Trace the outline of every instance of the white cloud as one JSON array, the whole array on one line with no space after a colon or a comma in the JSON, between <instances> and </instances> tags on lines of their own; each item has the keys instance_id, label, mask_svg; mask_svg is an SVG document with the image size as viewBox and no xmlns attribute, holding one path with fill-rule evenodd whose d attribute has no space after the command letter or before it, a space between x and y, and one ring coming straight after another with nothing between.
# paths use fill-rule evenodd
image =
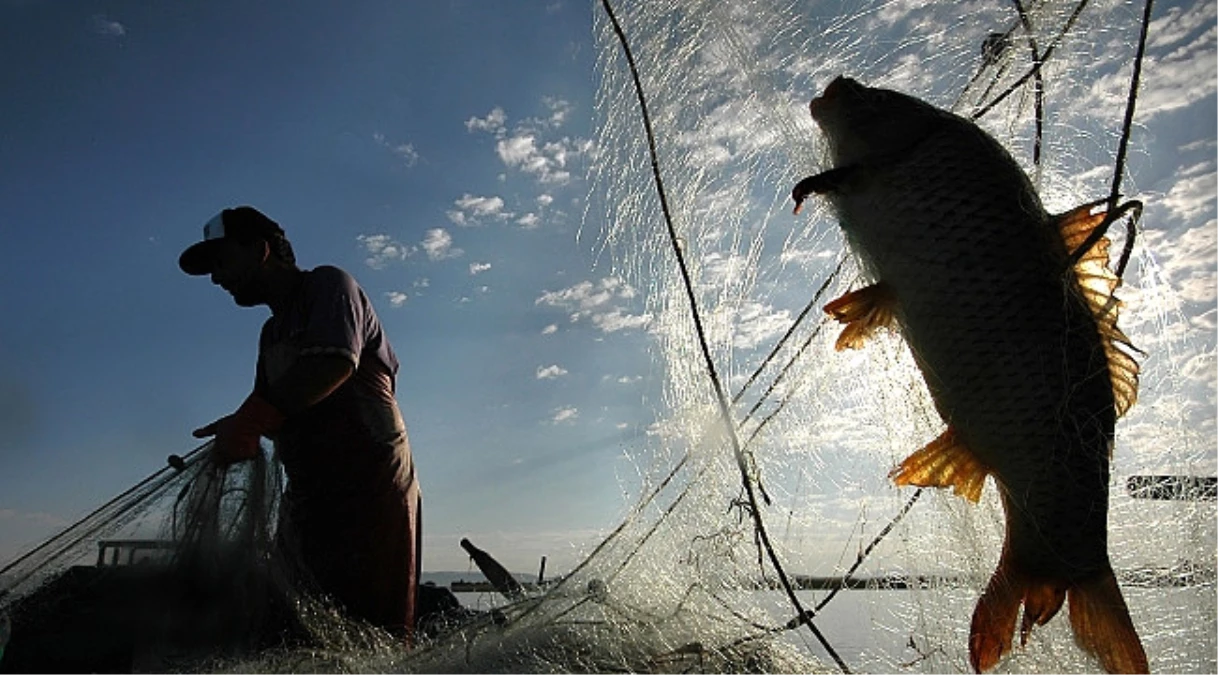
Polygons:
<instances>
[{"instance_id":1,"label":"white cloud","mask_svg":"<svg viewBox=\"0 0 1218 675\"><path fill-rule=\"evenodd\" d=\"M652 315L648 313L637 315L626 314L619 309L615 309L610 312L592 315L592 321L595 326L604 332L608 333L631 329L642 329L647 327L652 319Z\"/></svg>"},{"instance_id":2,"label":"white cloud","mask_svg":"<svg viewBox=\"0 0 1218 675\"><path fill-rule=\"evenodd\" d=\"M1186 222L1192 222L1194 218L1214 211L1214 203L1218 198L1218 173L1213 162L1204 162L1179 171L1171 188L1161 203L1174 214Z\"/></svg>"},{"instance_id":3,"label":"white cloud","mask_svg":"<svg viewBox=\"0 0 1218 675\"><path fill-rule=\"evenodd\" d=\"M1163 238L1166 242L1155 248L1161 252L1163 264L1169 274L1184 272L1193 272L1198 269L1218 269L1218 218L1197 226Z\"/></svg>"},{"instance_id":4,"label":"white cloud","mask_svg":"<svg viewBox=\"0 0 1218 675\"><path fill-rule=\"evenodd\" d=\"M502 108L497 106L484 118L473 117L466 121L467 130L471 132L476 131L484 131L499 135L505 133L506 114Z\"/></svg>"},{"instance_id":5,"label":"white cloud","mask_svg":"<svg viewBox=\"0 0 1218 675\"><path fill-rule=\"evenodd\" d=\"M1211 27L1187 44L1169 53L1148 53L1144 59L1143 71L1137 104L1138 119L1145 122L1159 113L1183 108L1218 93L1218 27ZM1088 96L1079 98L1073 107L1080 114L1101 110L1122 109L1125 103L1132 65L1128 65L1095 81Z\"/></svg>"},{"instance_id":6,"label":"white cloud","mask_svg":"<svg viewBox=\"0 0 1218 675\"><path fill-rule=\"evenodd\" d=\"M536 300L534 304L545 304L562 308L577 308L581 310L588 310L609 302L614 296L613 287L618 280L614 278L606 278L595 284L590 281L584 281L570 287L556 291L546 291Z\"/></svg>"},{"instance_id":7,"label":"white cloud","mask_svg":"<svg viewBox=\"0 0 1218 675\"><path fill-rule=\"evenodd\" d=\"M1175 249L1172 253L1173 260L1199 267L1211 267L1218 268L1218 218L1211 221L1183 231L1175 241Z\"/></svg>"},{"instance_id":8,"label":"white cloud","mask_svg":"<svg viewBox=\"0 0 1218 675\"><path fill-rule=\"evenodd\" d=\"M715 250L702 257L701 268L698 282L700 286L711 288L722 288L739 284L748 272L749 268L749 261L745 256L736 254L724 254Z\"/></svg>"},{"instance_id":9,"label":"white cloud","mask_svg":"<svg viewBox=\"0 0 1218 675\"><path fill-rule=\"evenodd\" d=\"M752 152L775 143L778 139L763 119L770 111L750 100L732 100L719 105L698 121L697 126L679 135L676 141L689 150L691 161L696 164L710 166L723 164L742 152Z\"/></svg>"},{"instance_id":10,"label":"white cloud","mask_svg":"<svg viewBox=\"0 0 1218 675\"><path fill-rule=\"evenodd\" d=\"M1178 287L1184 300L1203 304L1213 307L1218 301L1218 290L1216 290L1215 259L1218 249L1218 225L1212 220L1202 225L1191 228L1173 237L1172 252L1164 259L1165 269L1173 280L1173 285Z\"/></svg>"},{"instance_id":11,"label":"white cloud","mask_svg":"<svg viewBox=\"0 0 1218 675\"><path fill-rule=\"evenodd\" d=\"M578 416L578 409L574 407L563 407L555 410L551 421L554 424L559 424L565 422L573 422Z\"/></svg>"},{"instance_id":12,"label":"white cloud","mask_svg":"<svg viewBox=\"0 0 1218 675\"><path fill-rule=\"evenodd\" d=\"M748 302L737 313L734 325L733 345L739 349L752 349L762 345L768 346L791 326L792 320L787 310L775 311L771 305L755 302Z\"/></svg>"},{"instance_id":13,"label":"white cloud","mask_svg":"<svg viewBox=\"0 0 1218 675\"><path fill-rule=\"evenodd\" d=\"M1212 138L1202 138L1183 145L1178 148L1178 151L1182 153L1189 152L1206 148L1212 148L1218 145L1218 141Z\"/></svg>"},{"instance_id":14,"label":"white cloud","mask_svg":"<svg viewBox=\"0 0 1218 675\"><path fill-rule=\"evenodd\" d=\"M1209 311L1192 318L1192 323L1198 328L1202 328L1208 330L1218 331L1218 309L1209 309Z\"/></svg>"},{"instance_id":15,"label":"white cloud","mask_svg":"<svg viewBox=\"0 0 1218 675\"><path fill-rule=\"evenodd\" d=\"M539 206L543 208L548 206L552 204L554 200L552 195L544 193L537 196L536 200Z\"/></svg>"},{"instance_id":16,"label":"white cloud","mask_svg":"<svg viewBox=\"0 0 1218 675\"><path fill-rule=\"evenodd\" d=\"M1196 31L1213 24L1218 15L1218 6L1211 2L1197 2L1191 8L1169 7L1164 14L1151 22L1148 31L1148 48L1152 49L1170 46L1183 40Z\"/></svg>"},{"instance_id":17,"label":"white cloud","mask_svg":"<svg viewBox=\"0 0 1218 675\"><path fill-rule=\"evenodd\" d=\"M475 215L479 216L496 215L503 211L504 205L502 198L498 197L475 197L466 193L463 197L454 203L463 210L471 211Z\"/></svg>"},{"instance_id":18,"label":"white cloud","mask_svg":"<svg viewBox=\"0 0 1218 675\"><path fill-rule=\"evenodd\" d=\"M567 311L571 322L576 322L589 317L593 325L602 332L609 333L631 329L644 328L650 324L653 317L649 314L632 315L621 304L632 299L637 295L635 289L617 277L606 277L597 282L585 281L557 291L545 291L534 303L538 305L546 305Z\"/></svg>"},{"instance_id":19,"label":"white cloud","mask_svg":"<svg viewBox=\"0 0 1218 675\"><path fill-rule=\"evenodd\" d=\"M402 160L408 166L414 166L420 158L419 154L414 148L412 144L391 144L382 133L376 132L373 137L377 144L387 149Z\"/></svg>"},{"instance_id":20,"label":"white cloud","mask_svg":"<svg viewBox=\"0 0 1218 675\"><path fill-rule=\"evenodd\" d=\"M540 218L534 213L530 212L517 219L516 223L525 229L537 229L540 225Z\"/></svg>"},{"instance_id":21,"label":"white cloud","mask_svg":"<svg viewBox=\"0 0 1218 675\"><path fill-rule=\"evenodd\" d=\"M1215 275L1211 274L1201 274L1182 280L1179 285L1180 296L1184 301L1202 304L1214 305L1217 297L1215 293Z\"/></svg>"},{"instance_id":22,"label":"white cloud","mask_svg":"<svg viewBox=\"0 0 1218 675\"><path fill-rule=\"evenodd\" d=\"M115 37L120 37L126 35L126 29L124 25L103 15L99 14L92 17L92 26L93 30L96 34Z\"/></svg>"},{"instance_id":23,"label":"white cloud","mask_svg":"<svg viewBox=\"0 0 1218 675\"><path fill-rule=\"evenodd\" d=\"M376 234L372 235L358 235L357 238L369 256L364 262L373 269L382 269L393 262L404 260L415 252L416 248L402 244L386 234Z\"/></svg>"},{"instance_id":24,"label":"white cloud","mask_svg":"<svg viewBox=\"0 0 1218 675\"><path fill-rule=\"evenodd\" d=\"M594 153L595 143L589 140L564 137L553 141L554 130L562 126L568 119L573 107L567 100L546 96L542 101L549 115L527 119L517 125L509 132L506 115L502 108L496 107L484 118L471 118L465 122L469 131L487 131L496 137L496 154L505 166L531 176L544 185L566 185L572 181L571 165L578 157ZM548 205L553 199L546 195L544 202L539 198L539 205ZM499 180L506 180L507 175L501 175Z\"/></svg>"},{"instance_id":25,"label":"white cloud","mask_svg":"<svg viewBox=\"0 0 1218 675\"><path fill-rule=\"evenodd\" d=\"M582 153L590 146L587 142L574 140L565 137L558 141L544 142L539 146L537 137L534 132L522 131L513 136L502 139L497 143L496 152L505 165L531 175L544 184L554 184L563 185L570 182L571 174L568 168L569 162Z\"/></svg>"},{"instance_id":26,"label":"white cloud","mask_svg":"<svg viewBox=\"0 0 1218 675\"><path fill-rule=\"evenodd\" d=\"M412 286L417 289L418 288L426 288L430 286L430 282L428 278L420 278L413 282Z\"/></svg>"},{"instance_id":27,"label":"white cloud","mask_svg":"<svg viewBox=\"0 0 1218 675\"><path fill-rule=\"evenodd\" d=\"M435 228L427 231L421 245L431 260L439 260L457 257L463 254L462 249L452 247L452 236L442 228Z\"/></svg>"},{"instance_id":28,"label":"white cloud","mask_svg":"<svg viewBox=\"0 0 1218 675\"><path fill-rule=\"evenodd\" d=\"M543 98L543 102L550 111L550 116L541 122L547 126L555 128L559 127L565 122L573 107L568 101L547 96Z\"/></svg>"},{"instance_id":29,"label":"white cloud","mask_svg":"<svg viewBox=\"0 0 1218 675\"><path fill-rule=\"evenodd\" d=\"M528 161L537 154L535 137L531 135L522 135L500 141L497 145L496 149L501 161L510 166L522 164Z\"/></svg>"},{"instance_id":30,"label":"white cloud","mask_svg":"<svg viewBox=\"0 0 1218 675\"><path fill-rule=\"evenodd\" d=\"M467 193L453 202L457 210L448 212L449 221L460 226L470 226L481 225L482 219L489 218L500 220L506 220L512 218L514 214L504 210L505 206L503 199L497 196L475 196Z\"/></svg>"},{"instance_id":31,"label":"white cloud","mask_svg":"<svg viewBox=\"0 0 1218 675\"><path fill-rule=\"evenodd\" d=\"M783 250L780 254L780 260L784 265L789 264L794 264L803 267L809 267L814 264L823 264L823 261L836 255L836 252L827 248L822 250L808 249L789 248Z\"/></svg>"},{"instance_id":32,"label":"white cloud","mask_svg":"<svg viewBox=\"0 0 1218 675\"><path fill-rule=\"evenodd\" d=\"M541 332L542 335L548 335L556 333L559 327L555 324L551 324L543 328Z\"/></svg>"},{"instance_id":33,"label":"white cloud","mask_svg":"<svg viewBox=\"0 0 1218 675\"><path fill-rule=\"evenodd\" d=\"M392 291L384 293L393 307L400 307L409 299L406 293L398 291Z\"/></svg>"},{"instance_id":34,"label":"white cloud","mask_svg":"<svg viewBox=\"0 0 1218 675\"><path fill-rule=\"evenodd\" d=\"M536 379L555 379L568 374L567 370L555 364L544 367L539 367L536 372Z\"/></svg>"},{"instance_id":35,"label":"white cloud","mask_svg":"<svg viewBox=\"0 0 1218 675\"><path fill-rule=\"evenodd\" d=\"M469 272L471 276L479 274L482 272L490 270L493 266L489 263L471 263L469 266Z\"/></svg>"}]
</instances>

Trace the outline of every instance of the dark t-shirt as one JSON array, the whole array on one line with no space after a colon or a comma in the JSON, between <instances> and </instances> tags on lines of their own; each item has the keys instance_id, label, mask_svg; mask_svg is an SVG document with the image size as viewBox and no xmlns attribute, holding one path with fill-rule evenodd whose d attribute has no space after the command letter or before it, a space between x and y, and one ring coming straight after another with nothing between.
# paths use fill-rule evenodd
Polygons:
<instances>
[{"instance_id":1,"label":"dark t-shirt","mask_svg":"<svg viewBox=\"0 0 1218 675\"><path fill-rule=\"evenodd\" d=\"M336 355L348 359L355 369L351 377L324 400L287 420L275 438L277 450L300 499L319 494L372 489L385 479L403 485L413 480L413 468L405 428L394 395L398 362L368 297L349 274L335 267L323 266L306 272L285 309L267 320L262 328L255 391L263 393L300 359L312 355ZM376 463L396 464L390 476L377 469L377 481L357 480ZM343 450L328 450L337 443Z\"/></svg>"},{"instance_id":2,"label":"dark t-shirt","mask_svg":"<svg viewBox=\"0 0 1218 675\"><path fill-rule=\"evenodd\" d=\"M266 321L261 332L255 391L264 393L300 359L322 354L342 356L354 365L353 374L324 400L287 419L275 436L275 449L288 477L281 529L322 588L357 614L385 626L410 625L418 558L418 488L407 435L394 395L398 362L368 297L350 275L337 267L321 266L305 272L286 307Z\"/></svg>"}]
</instances>

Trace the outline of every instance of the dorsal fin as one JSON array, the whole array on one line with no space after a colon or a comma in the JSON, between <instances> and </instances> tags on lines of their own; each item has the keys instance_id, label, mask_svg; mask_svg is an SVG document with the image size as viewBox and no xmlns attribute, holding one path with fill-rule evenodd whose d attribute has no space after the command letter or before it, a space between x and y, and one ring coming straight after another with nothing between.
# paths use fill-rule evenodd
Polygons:
<instances>
[{"instance_id":1,"label":"dorsal fin","mask_svg":"<svg viewBox=\"0 0 1218 675\"><path fill-rule=\"evenodd\" d=\"M1084 298L1097 322L1108 363L1117 416L1122 416L1137 401L1139 365L1130 352L1137 350L1117 325L1120 303L1113 294L1122 282L1109 267L1109 250L1111 243L1107 237L1101 237L1076 263L1073 270ZM1091 213L1097 202L1078 207L1056 217L1067 252L1074 253L1104 220L1107 212Z\"/></svg>"}]
</instances>

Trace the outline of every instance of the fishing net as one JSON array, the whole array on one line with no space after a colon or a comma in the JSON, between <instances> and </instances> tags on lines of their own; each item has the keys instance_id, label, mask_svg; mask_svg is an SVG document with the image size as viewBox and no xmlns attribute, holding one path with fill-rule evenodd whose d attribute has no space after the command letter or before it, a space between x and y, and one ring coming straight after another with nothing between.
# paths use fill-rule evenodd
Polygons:
<instances>
[{"instance_id":1,"label":"fishing net","mask_svg":"<svg viewBox=\"0 0 1218 675\"><path fill-rule=\"evenodd\" d=\"M193 454L182 469L166 469L90 517L70 535L5 572L3 609L54 604L25 602L121 532L148 530L186 547L166 568L188 575L214 607L167 593L147 601L155 620L130 657L134 668L254 671L579 672L951 672L968 670L968 618L999 557L1003 513L992 482L977 506L947 492L894 487L886 476L893 465L942 431L942 424L906 347L897 335L880 334L861 351L838 352L821 306L858 284L860 272L828 207L814 199L794 218L789 190L799 178L829 168L826 149L807 112L807 102L839 74L909 93L974 119L1013 152L1054 213L1110 195L1113 185L1147 203L1121 290L1121 325L1142 355L1140 400L1118 424L1110 490L1110 555L1154 672L1215 670L1215 504L1210 481L1146 476L1209 477L1216 473L1212 331L1187 317L1200 314L1169 276L1175 240L1206 237L1214 221L1182 234L1168 227L1168 212L1115 159L1125 138L1135 161L1147 143L1123 123L1144 5L1129 2L647 1L596 5L598 143L584 228L614 273L638 291L664 393L647 439L626 450L631 474L619 477L630 496L622 519L574 570L543 590L436 627L411 651L338 613L305 586L272 542L279 469L266 461L223 474ZM1011 671L1088 672L1100 667L1075 646L1064 614L1038 629L997 668ZM1148 26L1164 60L1187 57L1186 33L1167 19ZM1130 237L1122 221L1110 230L1118 252ZM646 99L641 107L628 54ZM664 200L652 168L652 141Z\"/></svg>"},{"instance_id":2,"label":"fishing net","mask_svg":"<svg viewBox=\"0 0 1218 675\"><path fill-rule=\"evenodd\" d=\"M641 580L658 616L675 613L705 651L764 636L837 669L940 672L966 669L971 609L997 563L1003 534L1003 512L992 483L978 507L948 492L894 488L886 476L893 465L940 433L943 426L907 348L896 334L878 337L857 353L833 350L840 326L830 325L819 308L858 284L860 272L826 203L809 203L811 214L791 217L790 189L799 178L828 169L828 153L807 111L807 102L838 74L903 91L977 121L1016 155L1053 213L1110 195L1138 193L1136 175L1125 175L1124 158L1140 141L1124 121L1145 6L1126 2L902 3L619 3L620 37L607 20L600 23L601 160L588 219L603 223L604 240L620 273L643 291L665 377L664 420L639 464L639 494L647 495L611 553L599 552L600 575ZM1214 475L1213 384L1201 368L1213 369L1213 332L1184 318L1185 301L1169 286L1158 261L1169 253L1170 212L1151 198L1124 278L1122 326L1144 354L1139 404L1118 424L1111 490L1110 552L1154 671L1212 670L1215 663L1215 503L1199 498L1149 501L1126 489L1132 475ZM1038 630L999 667L1022 671L1085 671L1099 668L1073 644L1068 621L1061 617ZM1182 22L1161 21L1148 26L1159 49L1182 38ZM658 176L653 174L641 107L651 123ZM836 592L849 578L888 590ZM1114 262L1132 236L1112 227ZM695 625L737 633L736 640L711 640ZM712 367L731 407L725 415L717 401ZM785 597L783 575L800 587L824 587ZM816 630L792 620L811 609ZM677 258L688 267L692 303Z\"/></svg>"},{"instance_id":3,"label":"fishing net","mask_svg":"<svg viewBox=\"0 0 1218 675\"><path fill-rule=\"evenodd\" d=\"M0 573L0 612L12 627L0 665L3 672L162 672L218 669L244 662L254 654L307 648L308 662L323 671L334 653L356 655L391 644L393 639L361 621L346 617L319 591L291 553L292 547L275 528L284 480L281 467L264 453L249 461L222 468L211 459L209 442L184 457L172 456L166 466L8 566Z\"/></svg>"}]
</instances>

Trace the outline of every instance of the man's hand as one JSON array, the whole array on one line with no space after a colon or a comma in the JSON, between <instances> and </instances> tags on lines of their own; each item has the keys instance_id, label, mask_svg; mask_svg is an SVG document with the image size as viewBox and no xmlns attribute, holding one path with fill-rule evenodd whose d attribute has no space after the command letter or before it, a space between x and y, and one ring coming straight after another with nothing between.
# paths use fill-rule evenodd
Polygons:
<instances>
[{"instance_id":1,"label":"man's hand","mask_svg":"<svg viewBox=\"0 0 1218 675\"><path fill-rule=\"evenodd\" d=\"M226 466L235 462L252 459L260 450L260 437L274 432L282 425L284 418L283 414L267 401L252 393L237 411L205 426L193 431L192 435L197 438L215 437L213 452L222 465Z\"/></svg>"}]
</instances>

